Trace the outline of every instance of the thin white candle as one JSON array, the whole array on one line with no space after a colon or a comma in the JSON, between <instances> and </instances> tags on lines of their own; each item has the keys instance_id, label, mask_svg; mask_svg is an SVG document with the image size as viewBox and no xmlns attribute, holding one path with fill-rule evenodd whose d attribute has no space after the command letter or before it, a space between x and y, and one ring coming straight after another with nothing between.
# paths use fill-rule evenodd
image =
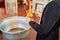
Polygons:
<instances>
[{"instance_id":1,"label":"thin white candle","mask_svg":"<svg viewBox=\"0 0 60 40\"><path fill-rule=\"evenodd\" d=\"M18 9L17 0L5 0L5 4L6 12L9 16L14 16L18 15Z\"/></svg>"}]
</instances>

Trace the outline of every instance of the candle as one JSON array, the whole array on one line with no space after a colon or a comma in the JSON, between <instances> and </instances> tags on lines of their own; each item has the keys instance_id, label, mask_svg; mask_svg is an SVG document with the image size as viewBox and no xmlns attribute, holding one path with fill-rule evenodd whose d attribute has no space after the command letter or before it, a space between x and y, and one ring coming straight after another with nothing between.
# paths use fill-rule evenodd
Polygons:
<instances>
[{"instance_id":1,"label":"candle","mask_svg":"<svg viewBox=\"0 0 60 40\"><path fill-rule=\"evenodd\" d=\"M32 11L31 5L31 1L29 1L28 8L29 6L29 10L27 12L27 17L32 17L33 16Z\"/></svg>"},{"instance_id":2,"label":"candle","mask_svg":"<svg viewBox=\"0 0 60 40\"><path fill-rule=\"evenodd\" d=\"M5 0L5 4L6 12L9 16L14 16L18 15L17 12L18 14L18 9L17 0Z\"/></svg>"}]
</instances>

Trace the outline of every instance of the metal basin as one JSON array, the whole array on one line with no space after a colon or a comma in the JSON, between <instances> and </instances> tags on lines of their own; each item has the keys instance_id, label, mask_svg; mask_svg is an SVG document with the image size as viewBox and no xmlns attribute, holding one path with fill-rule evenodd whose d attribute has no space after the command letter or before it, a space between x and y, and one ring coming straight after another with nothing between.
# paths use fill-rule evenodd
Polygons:
<instances>
[{"instance_id":1,"label":"metal basin","mask_svg":"<svg viewBox=\"0 0 60 40\"><path fill-rule=\"evenodd\" d=\"M26 21L26 17L19 16L15 16L13 17L9 17L3 20L2 21L0 25L0 30L2 31L3 35L6 39L7 40L19 40L24 38L29 34L30 28L29 24L25 23L28 21ZM24 28L24 30L22 31L10 32L8 31L13 28ZM14 23L15 27L12 27L12 23ZM12 21L11 22L11 20L12 20Z\"/></svg>"}]
</instances>

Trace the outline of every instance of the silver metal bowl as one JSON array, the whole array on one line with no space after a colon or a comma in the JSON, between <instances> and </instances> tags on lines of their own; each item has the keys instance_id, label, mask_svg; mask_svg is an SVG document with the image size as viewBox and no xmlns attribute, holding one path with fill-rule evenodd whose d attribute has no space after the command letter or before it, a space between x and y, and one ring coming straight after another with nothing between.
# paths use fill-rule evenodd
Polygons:
<instances>
[{"instance_id":1,"label":"silver metal bowl","mask_svg":"<svg viewBox=\"0 0 60 40\"><path fill-rule=\"evenodd\" d=\"M0 29L2 32L4 37L8 40L19 40L24 38L29 34L30 28L29 24L25 23L28 21L26 21L26 17L19 16L15 16L13 17L9 17L3 20L2 21L0 25ZM21 31L17 32L19 31L15 32L7 32L12 28L15 28L13 27L12 26L12 24L13 22L17 29L18 28L24 28L26 30L23 31ZM12 23L11 21L12 19Z\"/></svg>"}]
</instances>

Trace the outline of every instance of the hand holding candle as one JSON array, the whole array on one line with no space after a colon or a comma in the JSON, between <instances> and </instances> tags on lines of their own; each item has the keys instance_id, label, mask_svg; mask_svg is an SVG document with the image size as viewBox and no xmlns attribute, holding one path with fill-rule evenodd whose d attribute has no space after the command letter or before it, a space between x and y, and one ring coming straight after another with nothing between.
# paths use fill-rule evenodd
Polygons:
<instances>
[{"instance_id":1,"label":"hand holding candle","mask_svg":"<svg viewBox=\"0 0 60 40\"><path fill-rule=\"evenodd\" d=\"M33 18L32 19L28 17L26 17L27 21L28 24L30 21L33 21L39 24L39 23L41 19L42 13L38 12L35 12Z\"/></svg>"},{"instance_id":2,"label":"hand holding candle","mask_svg":"<svg viewBox=\"0 0 60 40\"><path fill-rule=\"evenodd\" d=\"M37 23L40 23L42 14L43 13L37 12L34 13L33 21Z\"/></svg>"}]
</instances>

